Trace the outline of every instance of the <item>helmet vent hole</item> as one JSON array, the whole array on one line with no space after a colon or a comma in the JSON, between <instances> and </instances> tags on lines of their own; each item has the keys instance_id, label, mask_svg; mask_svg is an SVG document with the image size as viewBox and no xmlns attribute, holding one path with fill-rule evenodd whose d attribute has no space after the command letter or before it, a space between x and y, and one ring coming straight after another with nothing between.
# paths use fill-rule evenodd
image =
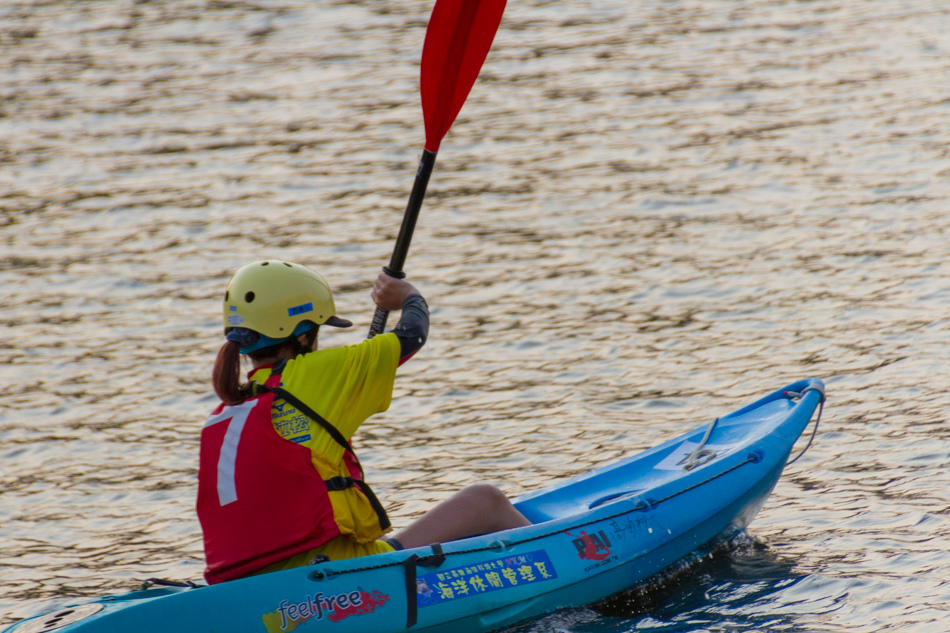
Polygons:
<instances>
[{"instance_id":1,"label":"helmet vent hole","mask_svg":"<svg viewBox=\"0 0 950 633\"><path fill-rule=\"evenodd\" d=\"M224 299L225 302L228 301L229 297L229 290L226 290L225 296Z\"/></svg>"},{"instance_id":2,"label":"helmet vent hole","mask_svg":"<svg viewBox=\"0 0 950 633\"><path fill-rule=\"evenodd\" d=\"M255 296L254 292L247 292L245 296L245 301L248 303L254 302Z\"/></svg>"},{"instance_id":3,"label":"helmet vent hole","mask_svg":"<svg viewBox=\"0 0 950 633\"><path fill-rule=\"evenodd\" d=\"M269 265L270 262L266 261L265 261L261 263L261 266L265 266Z\"/></svg>"},{"instance_id":4,"label":"helmet vent hole","mask_svg":"<svg viewBox=\"0 0 950 633\"><path fill-rule=\"evenodd\" d=\"M283 262L285 266L289 267L293 267L293 265L289 263L285 262Z\"/></svg>"}]
</instances>

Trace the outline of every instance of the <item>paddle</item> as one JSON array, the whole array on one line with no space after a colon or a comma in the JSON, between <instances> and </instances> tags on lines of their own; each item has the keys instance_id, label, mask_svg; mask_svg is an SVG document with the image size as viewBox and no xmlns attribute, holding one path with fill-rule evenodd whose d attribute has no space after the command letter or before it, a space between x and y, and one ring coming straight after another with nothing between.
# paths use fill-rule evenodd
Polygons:
<instances>
[{"instance_id":1,"label":"paddle","mask_svg":"<svg viewBox=\"0 0 950 633\"><path fill-rule=\"evenodd\" d=\"M383 268L385 273L396 278L405 278L403 268L418 216L441 142L463 105L479 73L497 31L507 0L436 0L426 32L421 62L420 86L426 141L406 210L389 265ZM377 307L369 333L370 338L384 330L389 311Z\"/></svg>"}]
</instances>

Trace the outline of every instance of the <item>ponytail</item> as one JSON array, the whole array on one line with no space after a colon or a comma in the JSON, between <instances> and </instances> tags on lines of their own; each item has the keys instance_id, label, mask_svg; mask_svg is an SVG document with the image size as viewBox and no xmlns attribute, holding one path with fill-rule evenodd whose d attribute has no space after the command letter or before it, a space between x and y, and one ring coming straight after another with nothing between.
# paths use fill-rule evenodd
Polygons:
<instances>
[{"instance_id":1,"label":"ponytail","mask_svg":"<svg viewBox=\"0 0 950 633\"><path fill-rule=\"evenodd\" d=\"M233 341L226 341L219 351L214 365L212 377L214 390L220 399L227 405L239 404L251 395L250 385L241 383L241 368L240 345Z\"/></svg>"},{"instance_id":2,"label":"ponytail","mask_svg":"<svg viewBox=\"0 0 950 633\"><path fill-rule=\"evenodd\" d=\"M251 385L242 382L240 343L228 339L220 349L213 368L212 379L214 389L219 398L227 405L239 404L252 395ZM283 354L293 357L310 352L316 341L319 326L309 331L306 342L302 344L295 337L291 336L277 344L250 352L248 355L254 363L255 367L262 363L273 362Z\"/></svg>"}]
</instances>

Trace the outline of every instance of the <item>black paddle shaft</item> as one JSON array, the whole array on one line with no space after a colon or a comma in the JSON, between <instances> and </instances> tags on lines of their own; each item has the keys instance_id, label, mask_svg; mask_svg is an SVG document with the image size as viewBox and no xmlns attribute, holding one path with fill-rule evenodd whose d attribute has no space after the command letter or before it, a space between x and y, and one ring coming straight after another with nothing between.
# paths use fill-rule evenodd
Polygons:
<instances>
[{"instance_id":1,"label":"black paddle shaft","mask_svg":"<svg viewBox=\"0 0 950 633\"><path fill-rule=\"evenodd\" d=\"M403 220L389 265L382 269L389 276L399 279L406 278L403 269L415 227L427 188L428 183L435 164L436 153L424 148L419 164ZM390 311L377 307L369 333L369 338L383 332Z\"/></svg>"}]
</instances>

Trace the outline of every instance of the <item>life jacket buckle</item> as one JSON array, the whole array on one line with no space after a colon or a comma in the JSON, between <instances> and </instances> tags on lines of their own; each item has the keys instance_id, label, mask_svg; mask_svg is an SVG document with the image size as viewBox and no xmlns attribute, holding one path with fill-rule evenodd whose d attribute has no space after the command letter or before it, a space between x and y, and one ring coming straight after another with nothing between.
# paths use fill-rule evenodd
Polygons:
<instances>
[{"instance_id":1,"label":"life jacket buckle","mask_svg":"<svg viewBox=\"0 0 950 633\"><path fill-rule=\"evenodd\" d=\"M324 481L328 491L338 491L345 490L354 486L356 480L351 477L338 476Z\"/></svg>"}]
</instances>

